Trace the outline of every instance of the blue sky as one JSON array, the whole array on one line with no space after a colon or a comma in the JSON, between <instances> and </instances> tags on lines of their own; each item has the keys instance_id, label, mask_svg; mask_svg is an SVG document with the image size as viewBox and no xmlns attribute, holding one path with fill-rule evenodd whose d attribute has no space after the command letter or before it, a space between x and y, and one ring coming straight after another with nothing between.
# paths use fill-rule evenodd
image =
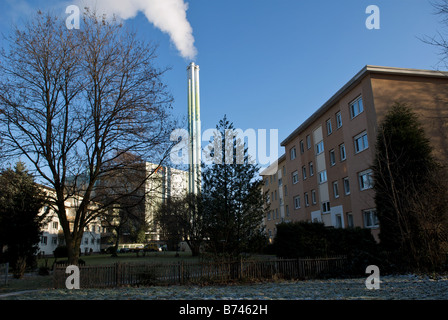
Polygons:
<instances>
[{"instance_id":1,"label":"blue sky","mask_svg":"<svg viewBox=\"0 0 448 320\"><path fill-rule=\"evenodd\" d=\"M188 4L187 18L193 29L194 43L198 53L195 62L200 65L201 95L201 117L203 130L214 127L225 113L236 127L243 129L279 129L279 143L284 139L352 77L367 64L398 67L432 69L437 67L439 60L437 49L422 42L419 37L435 35L443 27L429 0L344 0L338 1L318 0L312 1L291 0L185 0ZM141 12L134 18L126 20L138 33L144 39L158 43L159 67L169 66L173 68L165 76L165 81L174 97L174 113L178 116L186 116L187 106L186 68L190 61L181 56L168 35L155 28ZM2 0L0 6L0 27L3 33L8 31L12 22L20 23L33 9L50 10L63 14L70 1L25 1ZM364 24L368 16L365 12L367 5L378 5L380 12L381 30L368 30ZM283 154L283 148L279 147L279 155Z\"/></svg>"}]
</instances>

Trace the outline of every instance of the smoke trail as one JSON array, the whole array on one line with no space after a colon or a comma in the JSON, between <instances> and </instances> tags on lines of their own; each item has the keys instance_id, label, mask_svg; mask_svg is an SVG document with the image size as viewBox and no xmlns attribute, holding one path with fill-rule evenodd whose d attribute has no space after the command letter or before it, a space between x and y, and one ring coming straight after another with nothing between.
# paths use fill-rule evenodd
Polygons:
<instances>
[{"instance_id":1,"label":"smoke trail","mask_svg":"<svg viewBox=\"0 0 448 320\"><path fill-rule=\"evenodd\" d=\"M193 31L191 26L187 19L186 11L188 10L188 4L181 0L96 0L87 2L93 4L98 13L105 13L109 16L114 14L118 17L125 20L135 17L140 10L152 24L163 32L169 34L171 40L179 51L181 56L188 59L194 59L197 53L194 43ZM87 1L83 1L84 5Z\"/></svg>"}]
</instances>

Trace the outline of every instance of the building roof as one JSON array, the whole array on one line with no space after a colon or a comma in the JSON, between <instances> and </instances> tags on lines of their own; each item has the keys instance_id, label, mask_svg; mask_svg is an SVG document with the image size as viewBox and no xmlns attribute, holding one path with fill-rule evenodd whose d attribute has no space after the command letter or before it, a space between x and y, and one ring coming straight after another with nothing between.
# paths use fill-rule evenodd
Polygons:
<instances>
[{"instance_id":1,"label":"building roof","mask_svg":"<svg viewBox=\"0 0 448 320\"><path fill-rule=\"evenodd\" d=\"M412 69L406 68L387 67L367 65L360 71L348 82L315 112L296 129L284 140L281 142L281 146L284 146L299 135L301 133L314 121L329 109L334 103L336 101L360 82L363 78L369 74L384 74L408 76L427 77L445 78L448 77L448 72L433 70Z\"/></svg>"}]
</instances>

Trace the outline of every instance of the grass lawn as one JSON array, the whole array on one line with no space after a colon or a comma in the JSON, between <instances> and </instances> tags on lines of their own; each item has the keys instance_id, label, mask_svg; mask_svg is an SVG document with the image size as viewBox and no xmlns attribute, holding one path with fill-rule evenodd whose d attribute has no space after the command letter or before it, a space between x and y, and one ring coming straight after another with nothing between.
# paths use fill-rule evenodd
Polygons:
<instances>
[{"instance_id":1,"label":"grass lawn","mask_svg":"<svg viewBox=\"0 0 448 320\"><path fill-rule=\"evenodd\" d=\"M109 254L95 254L88 256L82 255L80 258L86 262L86 265L105 265L120 262L126 263L141 262L166 263L167 264L176 263L180 261L189 262L197 262L201 261L201 257L192 257L191 252L179 252L178 258L175 251L167 251L165 252L150 252L145 254L147 255L137 257L137 253L124 253L120 254L116 257L113 257ZM53 275L42 276L38 275L37 271L32 273L28 273L21 279L14 279L10 278L6 286L0 284L0 295L5 293L28 290L45 289L53 289ZM55 259L53 258L42 258L37 261L39 267L46 266L51 268ZM251 259L269 259L274 257L272 256L263 255L259 256L252 256ZM61 261L65 259L57 259Z\"/></svg>"},{"instance_id":2,"label":"grass lawn","mask_svg":"<svg viewBox=\"0 0 448 320\"><path fill-rule=\"evenodd\" d=\"M179 257L176 257L176 252L170 251L164 252L150 252L143 256L137 257L136 253L124 253L120 254L116 257L113 257L109 254L95 254L88 256L82 255L80 258L86 262L86 265L103 265L112 264L118 262L144 262L165 263L169 264L181 261L188 262L196 262L201 259L197 257L192 257L191 252L179 252ZM0 284L0 295L5 293L28 290L45 289L53 287L53 279L52 275L44 276L40 276L36 272L32 273L28 273L21 279L16 279L10 278L6 286ZM51 268L55 259L53 258L42 258L37 261L39 268L46 265ZM57 260L65 260L61 258Z\"/></svg>"},{"instance_id":3,"label":"grass lawn","mask_svg":"<svg viewBox=\"0 0 448 320\"><path fill-rule=\"evenodd\" d=\"M192 257L191 253L187 252L179 252L179 257L176 257L176 252L172 251L166 251L164 252L147 252L144 257L140 252L139 256L135 253L119 253L117 257L112 257L111 254L93 254L87 256L83 255L79 258L86 262L86 265L103 265L112 264L118 262L143 262L166 263L175 263L179 261L184 261L195 262L201 259L197 257ZM56 258L42 258L38 260L38 267L44 266L46 265L51 268L55 259ZM58 258L59 261L65 260L67 259L62 258Z\"/></svg>"}]
</instances>

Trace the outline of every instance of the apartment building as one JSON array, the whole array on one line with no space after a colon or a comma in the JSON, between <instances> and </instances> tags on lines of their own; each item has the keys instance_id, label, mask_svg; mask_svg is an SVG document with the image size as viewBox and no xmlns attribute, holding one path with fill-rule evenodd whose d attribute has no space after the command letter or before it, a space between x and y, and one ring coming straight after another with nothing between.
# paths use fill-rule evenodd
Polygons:
<instances>
[{"instance_id":1,"label":"apartment building","mask_svg":"<svg viewBox=\"0 0 448 320\"><path fill-rule=\"evenodd\" d=\"M41 255L52 255L54 250L59 246L61 246L65 244L62 227L56 212L51 208L45 206L41 209L39 214L43 214L49 210L43 224L41 237L37 253ZM92 220L85 228L82 241L81 242L80 249L82 254L94 252L100 252L102 227L100 217ZM70 227L72 228L72 224L75 218L75 213L79 203L82 201L82 197L71 197L65 201L67 216L70 223ZM54 194L54 190L47 187L41 186L47 194Z\"/></svg>"},{"instance_id":2,"label":"apartment building","mask_svg":"<svg viewBox=\"0 0 448 320\"><path fill-rule=\"evenodd\" d=\"M372 173L371 166L374 158L377 127L388 110L395 102L406 103L413 108L418 115L439 159L446 161L448 154L448 73L437 71L371 66L366 66L284 140L280 143L285 149L284 160L286 173L282 177L289 194L284 206L289 208L289 221L320 221L326 225L338 228L359 227L370 228L376 239L380 230L375 208ZM269 215L265 218L268 227ZM266 182L267 176L263 176Z\"/></svg>"},{"instance_id":3,"label":"apartment building","mask_svg":"<svg viewBox=\"0 0 448 320\"><path fill-rule=\"evenodd\" d=\"M268 235L270 244L272 243L276 234L276 226L278 223L290 221L290 208L288 202L288 176L286 168L286 156L284 155L278 159L276 163L267 168L260 173L263 178L263 185L262 190L265 200L265 210L267 214L264 220L266 231Z\"/></svg>"}]
</instances>

